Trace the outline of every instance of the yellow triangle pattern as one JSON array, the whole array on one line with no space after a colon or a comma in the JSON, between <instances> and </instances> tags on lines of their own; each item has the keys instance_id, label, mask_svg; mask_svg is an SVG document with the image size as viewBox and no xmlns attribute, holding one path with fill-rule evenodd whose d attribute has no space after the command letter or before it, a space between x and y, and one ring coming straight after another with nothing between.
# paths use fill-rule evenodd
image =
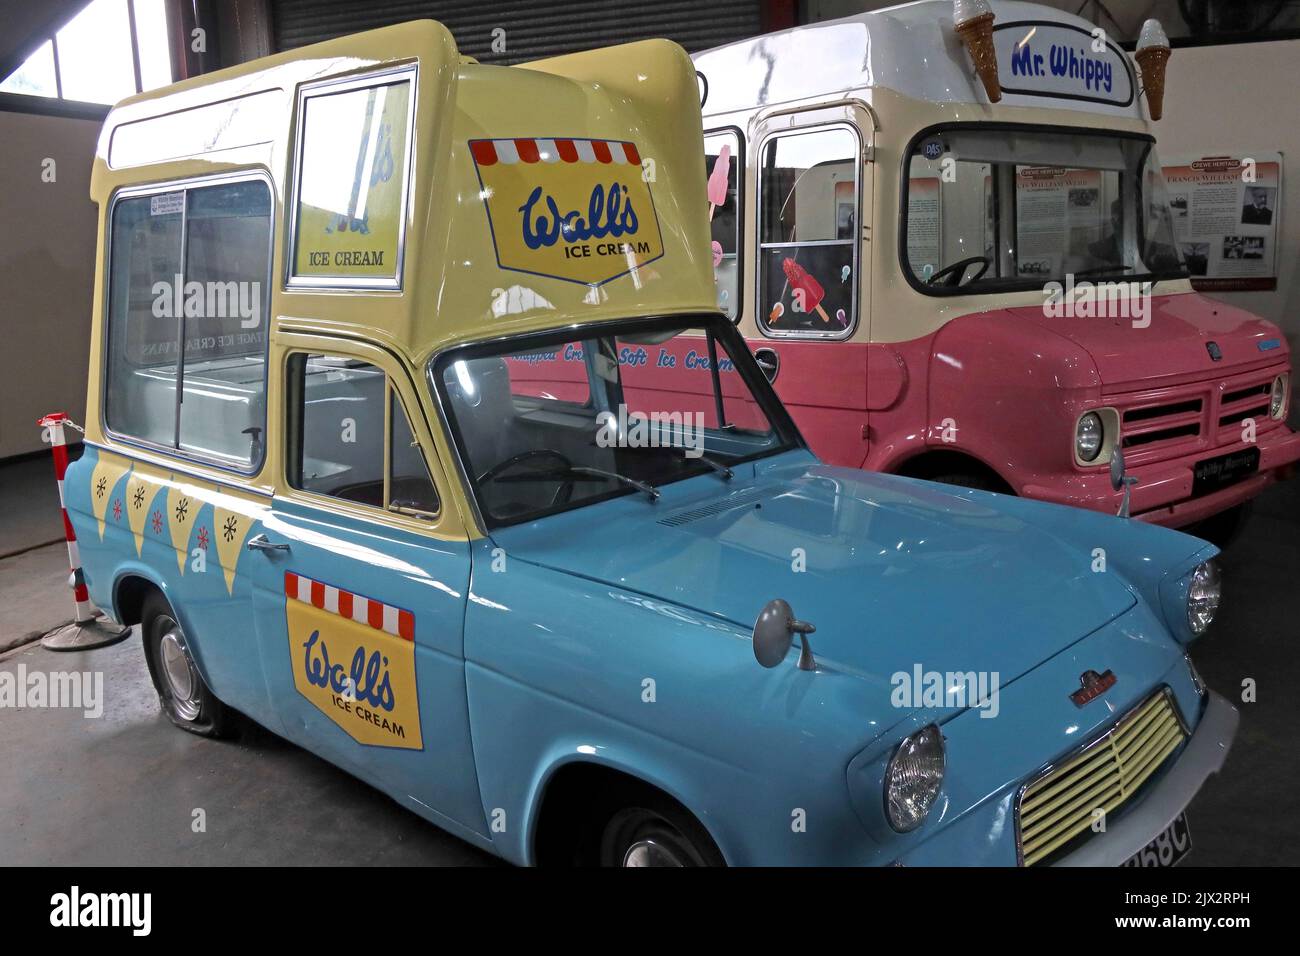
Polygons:
<instances>
[{"instance_id":1,"label":"yellow triangle pattern","mask_svg":"<svg viewBox=\"0 0 1300 956\"><path fill-rule=\"evenodd\" d=\"M201 495L204 489L193 484L179 482L174 475L167 489L166 505L168 526L173 547L175 549L180 573L184 575L188 554L188 546L198 513L204 503Z\"/></svg>"},{"instance_id":2,"label":"yellow triangle pattern","mask_svg":"<svg viewBox=\"0 0 1300 956\"><path fill-rule=\"evenodd\" d=\"M90 477L90 497L100 540L104 537L107 511L111 504L118 481L132 468L130 462L117 456L100 451L98 459Z\"/></svg>"},{"instance_id":3,"label":"yellow triangle pattern","mask_svg":"<svg viewBox=\"0 0 1300 956\"><path fill-rule=\"evenodd\" d=\"M137 552L137 557L141 554L144 533L155 509L154 501L157 494L162 488L165 480L161 474L143 466L137 466L131 473L127 481L125 505Z\"/></svg>"},{"instance_id":4,"label":"yellow triangle pattern","mask_svg":"<svg viewBox=\"0 0 1300 956\"><path fill-rule=\"evenodd\" d=\"M214 504L213 512L214 516L212 537L215 542L220 564L224 573L228 592L233 592L233 585L237 564L243 550L244 542L256 518L246 508L238 511L229 510Z\"/></svg>"}]
</instances>

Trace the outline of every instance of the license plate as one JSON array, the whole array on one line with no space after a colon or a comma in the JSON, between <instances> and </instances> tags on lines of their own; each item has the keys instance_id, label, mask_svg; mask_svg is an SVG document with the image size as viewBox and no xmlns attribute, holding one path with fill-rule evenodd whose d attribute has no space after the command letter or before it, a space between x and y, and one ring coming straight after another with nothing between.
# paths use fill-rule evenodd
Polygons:
<instances>
[{"instance_id":1,"label":"license plate","mask_svg":"<svg viewBox=\"0 0 1300 956\"><path fill-rule=\"evenodd\" d=\"M1157 868L1176 866L1187 854L1191 848L1190 832L1185 814L1180 814L1170 825L1140 851L1121 865L1126 867Z\"/></svg>"},{"instance_id":2,"label":"license plate","mask_svg":"<svg viewBox=\"0 0 1300 956\"><path fill-rule=\"evenodd\" d=\"M1259 468L1260 452L1258 448L1250 448L1197 462L1194 468L1193 495L1200 495L1223 487L1257 472Z\"/></svg>"}]
</instances>

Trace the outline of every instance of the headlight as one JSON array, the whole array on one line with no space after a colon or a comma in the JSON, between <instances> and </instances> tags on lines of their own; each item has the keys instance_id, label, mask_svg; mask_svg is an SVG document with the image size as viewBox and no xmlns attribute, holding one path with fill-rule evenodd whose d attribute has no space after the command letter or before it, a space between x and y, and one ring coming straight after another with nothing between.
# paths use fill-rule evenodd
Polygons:
<instances>
[{"instance_id":1,"label":"headlight","mask_svg":"<svg viewBox=\"0 0 1300 956\"><path fill-rule=\"evenodd\" d=\"M938 793L944 775L945 755L942 733L937 726L932 724L923 728L903 741L889 763L885 777L885 802L889 823L897 832L909 832L920 826L926 818Z\"/></svg>"},{"instance_id":2,"label":"headlight","mask_svg":"<svg viewBox=\"0 0 1300 956\"><path fill-rule=\"evenodd\" d=\"M1095 412L1089 412L1079 418L1076 429L1076 455L1081 462L1091 462L1097 459L1103 445L1104 431L1101 417Z\"/></svg>"},{"instance_id":3,"label":"headlight","mask_svg":"<svg viewBox=\"0 0 1300 956\"><path fill-rule=\"evenodd\" d=\"M1193 635L1200 636L1205 632L1214 618L1220 603L1221 595L1221 584L1218 566L1213 560L1199 565L1193 572L1188 590L1187 613L1188 623Z\"/></svg>"},{"instance_id":4,"label":"headlight","mask_svg":"<svg viewBox=\"0 0 1300 956\"><path fill-rule=\"evenodd\" d=\"M1284 374L1276 377L1273 382L1270 399L1270 416L1274 419L1280 419L1286 414L1289 379L1289 375Z\"/></svg>"}]
</instances>

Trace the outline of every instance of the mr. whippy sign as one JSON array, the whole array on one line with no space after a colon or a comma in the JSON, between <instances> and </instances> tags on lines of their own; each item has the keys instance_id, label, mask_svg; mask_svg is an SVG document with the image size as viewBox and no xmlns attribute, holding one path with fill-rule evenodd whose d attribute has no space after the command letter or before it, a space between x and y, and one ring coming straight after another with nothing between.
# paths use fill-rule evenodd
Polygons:
<instances>
[{"instance_id":1,"label":"mr. whippy sign","mask_svg":"<svg viewBox=\"0 0 1300 956\"><path fill-rule=\"evenodd\" d=\"M635 143L621 141L554 138L473 139L469 144L479 178L499 267L589 285L598 285L633 271L663 255L662 239L650 189Z\"/></svg>"},{"instance_id":2,"label":"mr. whippy sign","mask_svg":"<svg viewBox=\"0 0 1300 956\"><path fill-rule=\"evenodd\" d=\"M297 691L361 745L422 750L414 642L414 615L410 612L286 571L285 584L289 650L295 686Z\"/></svg>"}]
</instances>

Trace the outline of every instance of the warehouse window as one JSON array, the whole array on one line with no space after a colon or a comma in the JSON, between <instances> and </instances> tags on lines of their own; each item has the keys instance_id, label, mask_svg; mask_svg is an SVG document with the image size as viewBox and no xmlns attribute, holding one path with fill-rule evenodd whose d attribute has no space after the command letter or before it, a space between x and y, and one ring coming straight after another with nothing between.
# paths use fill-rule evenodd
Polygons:
<instances>
[{"instance_id":1,"label":"warehouse window","mask_svg":"<svg viewBox=\"0 0 1300 956\"><path fill-rule=\"evenodd\" d=\"M763 146L760 174L760 293L757 319L762 330L769 335L840 338L849 336L855 322L858 248L858 173L860 152L856 133L847 127L827 127L809 131L785 133L770 138Z\"/></svg>"},{"instance_id":2,"label":"warehouse window","mask_svg":"<svg viewBox=\"0 0 1300 956\"><path fill-rule=\"evenodd\" d=\"M376 76L309 87L300 94L298 110L298 155L288 283L292 286L399 289L401 282L414 69L409 68Z\"/></svg>"},{"instance_id":3,"label":"warehouse window","mask_svg":"<svg viewBox=\"0 0 1300 956\"><path fill-rule=\"evenodd\" d=\"M93 0L36 48L25 62L0 82L0 93L12 93L89 103L111 104L136 93L170 84L174 81L168 45L165 0Z\"/></svg>"},{"instance_id":4,"label":"warehouse window","mask_svg":"<svg viewBox=\"0 0 1300 956\"><path fill-rule=\"evenodd\" d=\"M271 228L271 190L262 178L244 178L118 197L111 211L105 423L118 435L244 471L259 465L263 454Z\"/></svg>"}]
</instances>

